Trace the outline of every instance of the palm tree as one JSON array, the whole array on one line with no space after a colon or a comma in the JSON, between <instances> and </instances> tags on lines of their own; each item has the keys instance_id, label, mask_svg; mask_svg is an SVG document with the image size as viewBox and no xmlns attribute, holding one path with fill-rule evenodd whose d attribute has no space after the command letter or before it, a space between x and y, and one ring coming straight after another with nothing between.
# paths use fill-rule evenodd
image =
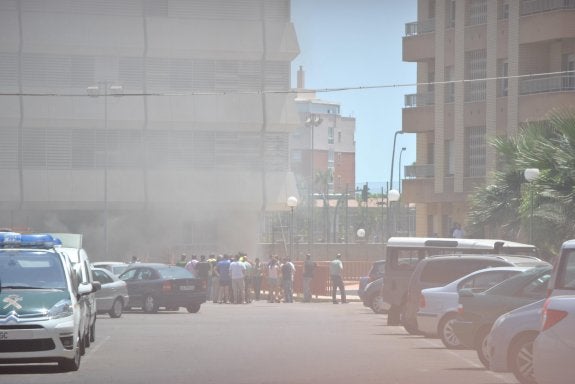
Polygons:
<instances>
[{"instance_id":1,"label":"palm tree","mask_svg":"<svg viewBox=\"0 0 575 384\"><path fill-rule=\"evenodd\" d=\"M564 240L575 237L575 216L568 214L575 209L575 110L553 111L545 121L527 123L515 137L499 138L492 141L498 154L499 162L498 170L493 174L493 184L477 189L471 197L471 206L468 218L468 231L472 236L501 237L514 240L524 238L531 221L537 229L534 233L533 241L539 248L551 253L558 249ZM538 168L541 175L528 186L525 182L523 173L526 168ZM531 217L531 204L533 204L533 217ZM485 228L490 228L487 234Z\"/></svg>"}]
</instances>

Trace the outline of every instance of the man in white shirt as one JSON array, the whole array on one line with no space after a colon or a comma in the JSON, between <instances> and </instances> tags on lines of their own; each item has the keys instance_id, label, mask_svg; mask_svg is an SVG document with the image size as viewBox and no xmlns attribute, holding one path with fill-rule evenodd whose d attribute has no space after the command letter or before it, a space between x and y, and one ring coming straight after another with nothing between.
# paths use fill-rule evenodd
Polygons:
<instances>
[{"instance_id":1,"label":"man in white shirt","mask_svg":"<svg viewBox=\"0 0 575 384\"><path fill-rule=\"evenodd\" d=\"M232 284L233 299L235 304L244 304L245 282L245 275L246 267L244 263L240 259L239 254L230 265L230 272Z\"/></svg>"},{"instance_id":2,"label":"man in white shirt","mask_svg":"<svg viewBox=\"0 0 575 384\"><path fill-rule=\"evenodd\" d=\"M347 303L346 299L346 295L345 288L342 277L343 271L343 265L341 259L341 254L338 253L335 259L330 262L329 266L330 272L330 276L332 283L332 300L334 304L338 304L336 297L336 291L339 287L342 304L343 303Z\"/></svg>"}]
</instances>

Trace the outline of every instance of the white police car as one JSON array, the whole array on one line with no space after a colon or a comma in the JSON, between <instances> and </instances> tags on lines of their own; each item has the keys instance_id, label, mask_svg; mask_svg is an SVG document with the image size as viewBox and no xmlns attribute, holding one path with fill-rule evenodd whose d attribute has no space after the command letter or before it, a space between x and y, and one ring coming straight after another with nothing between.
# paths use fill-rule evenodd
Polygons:
<instances>
[{"instance_id":1,"label":"white police car","mask_svg":"<svg viewBox=\"0 0 575 384\"><path fill-rule=\"evenodd\" d=\"M74 371L78 369L84 349L82 330L84 326L79 299L99 289L100 283L79 284L78 279L67 256L53 248L58 239L46 234L22 234L11 232L0 232L0 364L57 362L61 370Z\"/></svg>"}]
</instances>

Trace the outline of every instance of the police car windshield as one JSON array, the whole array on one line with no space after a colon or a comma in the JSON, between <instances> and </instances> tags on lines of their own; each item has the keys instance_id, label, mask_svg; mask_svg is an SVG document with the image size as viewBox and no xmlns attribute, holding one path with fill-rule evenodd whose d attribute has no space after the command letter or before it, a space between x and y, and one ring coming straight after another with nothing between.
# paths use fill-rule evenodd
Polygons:
<instances>
[{"instance_id":1,"label":"police car windshield","mask_svg":"<svg viewBox=\"0 0 575 384\"><path fill-rule=\"evenodd\" d=\"M52 252L40 250L19 250L17 251L4 251L0 252L0 280L2 289L66 289L66 280L62 264L58 255Z\"/></svg>"}]
</instances>

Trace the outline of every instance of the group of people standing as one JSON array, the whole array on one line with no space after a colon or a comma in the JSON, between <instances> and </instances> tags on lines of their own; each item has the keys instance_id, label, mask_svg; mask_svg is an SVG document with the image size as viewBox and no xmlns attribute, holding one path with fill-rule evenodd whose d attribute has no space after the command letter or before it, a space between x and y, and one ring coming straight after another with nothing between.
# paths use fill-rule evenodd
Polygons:
<instances>
[{"instance_id":1,"label":"group of people standing","mask_svg":"<svg viewBox=\"0 0 575 384\"><path fill-rule=\"evenodd\" d=\"M293 303L293 287L296 270L295 266L289 258L280 259L277 255L271 255L266 265L257 258L251 262L245 252L234 255L210 255L208 259L203 255L198 259L194 254L188 262L186 255L182 254L176 265L184 267L196 277L206 281L208 299L215 303L247 304L254 300L259 301L262 297L262 289L265 285L267 292L267 300L271 303ZM341 302L346 303L345 289L342 278L343 266L340 253L330 262L329 266L332 285L332 296L334 304L339 303L336 299L336 290L340 288ZM307 254L303 266L303 302L312 302L312 283L317 265L311 258L311 254Z\"/></svg>"}]
</instances>

